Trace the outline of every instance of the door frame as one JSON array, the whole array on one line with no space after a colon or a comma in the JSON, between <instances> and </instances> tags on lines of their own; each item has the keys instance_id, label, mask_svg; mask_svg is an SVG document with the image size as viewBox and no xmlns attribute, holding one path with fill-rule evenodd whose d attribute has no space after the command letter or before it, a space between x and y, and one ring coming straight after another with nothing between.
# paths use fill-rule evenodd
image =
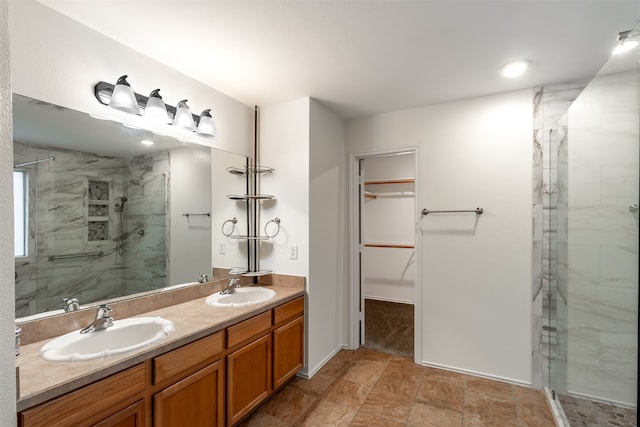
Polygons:
<instances>
[{"instance_id":1,"label":"door frame","mask_svg":"<svg viewBox=\"0 0 640 427\"><path fill-rule=\"evenodd\" d=\"M358 230L360 225L359 208L360 199L359 184L359 160L371 157L387 156L404 153L410 153L414 154L415 181L414 185L415 199L414 214L415 222L415 231L414 244L415 248L414 307L414 363L422 364L423 337L422 330L423 319L422 312L423 278L422 269L422 215L420 206L422 206L422 163L420 146L406 146L365 152L349 153L349 261L350 265L349 286L349 348L354 349L360 348L360 321L365 322L359 309L362 297L359 292L360 272L358 256L361 249L358 238Z\"/></svg>"}]
</instances>

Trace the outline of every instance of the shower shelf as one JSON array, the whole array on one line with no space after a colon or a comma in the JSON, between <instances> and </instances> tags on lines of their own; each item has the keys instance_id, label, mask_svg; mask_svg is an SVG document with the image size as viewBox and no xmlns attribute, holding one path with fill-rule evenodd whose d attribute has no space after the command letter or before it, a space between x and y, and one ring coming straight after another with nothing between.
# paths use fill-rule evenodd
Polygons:
<instances>
[{"instance_id":1,"label":"shower shelf","mask_svg":"<svg viewBox=\"0 0 640 427\"><path fill-rule=\"evenodd\" d=\"M264 166L248 166L243 168L233 167L228 167L227 170L231 174L244 176L248 174L264 174L273 173L275 170L272 168Z\"/></svg>"}]
</instances>

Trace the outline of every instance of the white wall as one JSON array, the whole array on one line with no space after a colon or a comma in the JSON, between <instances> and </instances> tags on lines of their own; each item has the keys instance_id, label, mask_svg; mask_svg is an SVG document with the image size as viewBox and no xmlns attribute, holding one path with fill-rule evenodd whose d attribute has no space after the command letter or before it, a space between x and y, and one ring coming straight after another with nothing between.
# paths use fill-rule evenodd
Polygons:
<instances>
[{"instance_id":1,"label":"white wall","mask_svg":"<svg viewBox=\"0 0 640 427\"><path fill-rule=\"evenodd\" d=\"M7 2L0 0L0 218L4 219L0 223L0 375L2 386L0 390L0 426L12 426L16 424L15 364L14 341L14 298L13 221L8 219L13 218L13 181L12 172L13 168L11 90L10 82L9 35L7 17Z\"/></svg>"},{"instance_id":2,"label":"white wall","mask_svg":"<svg viewBox=\"0 0 640 427\"><path fill-rule=\"evenodd\" d=\"M309 113L310 98L304 98L294 101L263 107L260 111L260 151L259 156L261 165L275 168L275 173L261 176L259 192L276 196L274 201L261 201L259 232L263 235L265 223L278 216L281 220L279 233L273 240L260 242L260 268L283 274L296 275L308 277L309 271ZM298 256L296 260L290 260L288 250L291 245L298 246Z\"/></svg>"},{"instance_id":3,"label":"white wall","mask_svg":"<svg viewBox=\"0 0 640 427\"><path fill-rule=\"evenodd\" d=\"M213 147L246 155L250 155L252 123L252 109L217 91L102 35L87 27L39 3L32 1L11 1L9 5L9 20L11 39L11 72L13 92L92 114L121 119L130 115L122 114L99 103L93 95L93 86L100 81L112 83L121 75L129 75L128 80L136 92L146 96L154 89L160 88L164 101L175 106L180 99L188 99L190 108L196 114L207 108L212 109L220 136L213 143Z\"/></svg>"},{"instance_id":4,"label":"white wall","mask_svg":"<svg viewBox=\"0 0 640 427\"><path fill-rule=\"evenodd\" d=\"M531 207L532 105L531 90L523 91L383 114L347 122L347 147L349 152L358 154L396 147L420 146L421 181L423 206L415 207L435 210L485 208L485 213L479 217L474 214L430 215L421 219L422 240L423 296L422 350L424 363L525 383L531 383Z\"/></svg>"},{"instance_id":5,"label":"white wall","mask_svg":"<svg viewBox=\"0 0 640 427\"><path fill-rule=\"evenodd\" d=\"M199 280L199 273L205 273L211 276L212 257L211 250L212 218L207 216L183 216L184 213L210 213L212 205L211 200L211 150L202 146L191 146L170 151L169 163L170 167L169 182L169 195L170 219L169 254L170 263L169 274L169 284L175 284L193 282Z\"/></svg>"},{"instance_id":6,"label":"white wall","mask_svg":"<svg viewBox=\"0 0 640 427\"><path fill-rule=\"evenodd\" d=\"M227 168L232 167L243 170L246 166L246 157L231 153L213 149L212 156L212 193L211 197L212 215L211 219L212 227L212 266L219 268L230 269L234 267L248 268L248 246L247 241L224 236L222 228L224 222L234 218L238 219L235 227L231 222L224 224L224 233L236 236L248 234L247 228L247 204L243 201L236 201L229 199L228 195L241 195L246 193L246 176L228 173Z\"/></svg>"},{"instance_id":7,"label":"white wall","mask_svg":"<svg viewBox=\"0 0 640 427\"><path fill-rule=\"evenodd\" d=\"M306 311L307 347L305 375L311 375L343 345L347 330L344 322L347 298L345 260L346 256L345 223L345 177L344 124L339 117L310 97L290 102L264 107L260 111L260 164L277 169L274 174L260 177L260 192L275 195L275 201L262 202L260 229L264 227L265 222L277 216L281 219L281 232L273 241L260 243L260 267L280 273L305 276L308 296ZM298 260L290 260L289 251L292 244L298 247Z\"/></svg>"},{"instance_id":8,"label":"white wall","mask_svg":"<svg viewBox=\"0 0 640 427\"><path fill-rule=\"evenodd\" d=\"M348 307L347 290L347 274L346 205L346 188L344 184L347 176L344 143L344 121L334 113L312 98L310 105L310 117L309 160L310 165L309 188L309 230L310 239L309 256L310 260L308 289L309 295L308 311L309 334L307 372L313 372L346 341L345 321L348 317L344 313Z\"/></svg>"},{"instance_id":9,"label":"white wall","mask_svg":"<svg viewBox=\"0 0 640 427\"><path fill-rule=\"evenodd\" d=\"M639 126L638 73L635 71L597 76L589 84L569 109L568 126L568 280L566 292L567 310L567 389L571 393L635 406L637 397L638 271L638 212L629 211L629 205L638 203L638 154Z\"/></svg>"}]
</instances>

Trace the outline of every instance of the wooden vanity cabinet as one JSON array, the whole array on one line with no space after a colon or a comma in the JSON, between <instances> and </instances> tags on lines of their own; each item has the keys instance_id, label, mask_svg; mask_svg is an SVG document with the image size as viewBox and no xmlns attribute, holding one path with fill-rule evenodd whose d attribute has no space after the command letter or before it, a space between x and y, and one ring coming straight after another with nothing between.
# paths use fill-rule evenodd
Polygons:
<instances>
[{"instance_id":1,"label":"wooden vanity cabinet","mask_svg":"<svg viewBox=\"0 0 640 427\"><path fill-rule=\"evenodd\" d=\"M272 370L271 359L272 355L271 336L271 310L227 328L227 347L232 350L227 356L227 425L231 426L240 420L271 394L272 388ZM244 345L234 350L235 346L244 344Z\"/></svg>"},{"instance_id":2,"label":"wooden vanity cabinet","mask_svg":"<svg viewBox=\"0 0 640 427\"><path fill-rule=\"evenodd\" d=\"M23 427L88 426L107 427L230 426L235 425L304 367L304 298L300 297L200 339L57 398L18 413L18 426Z\"/></svg>"},{"instance_id":3,"label":"wooden vanity cabinet","mask_svg":"<svg viewBox=\"0 0 640 427\"><path fill-rule=\"evenodd\" d=\"M276 327L273 332L273 388L276 389L283 385L299 371L304 365L304 298L299 298L290 302L274 308L274 324Z\"/></svg>"},{"instance_id":4,"label":"wooden vanity cabinet","mask_svg":"<svg viewBox=\"0 0 640 427\"><path fill-rule=\"evenodd\" d=\"M225 391L224 387L223 332L218 332L153 359L153 382L160 390L153 395L153 426L157 427L180 426L224 426L224 414Z\"/></svg>"},{"instance_id":5,"label":"wooden vanity cabinet","mask_svg":"<svg viewBox=\"0 0 640 427\"><path fill-rule=\"evenodd\" d=\"M145 368L143 363L74 391L48 402L23 411L18 414L19 425L23 427L86 426L102 426L141 427L145 426L145 415L143 395L145 388Z\"/></svg>"}]
</instances>

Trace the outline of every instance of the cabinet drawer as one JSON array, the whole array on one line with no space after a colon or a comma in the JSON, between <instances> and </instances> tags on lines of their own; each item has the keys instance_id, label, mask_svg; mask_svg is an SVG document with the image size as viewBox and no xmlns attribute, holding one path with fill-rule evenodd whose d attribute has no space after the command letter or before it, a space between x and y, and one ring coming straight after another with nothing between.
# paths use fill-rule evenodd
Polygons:
<instances>
[{"instance_id":1,"label":"cabinet drawer","mask_svg":"<svg viewBox=\"0 0 640 427\"><path fill-rule=\"evenodd\" d=\"M277 325L295 317L304 312L304 297L299 298L294 300L277 307L274 310L274 324Z\"/></svg>"},{"instance_id":2,"label":"cabinet drawer","mask_svg":"<svg viewBox=\"0 0 640 427\"><path fill-rule=\"evenodd\" d=\"M221 354L223 347L223 332L221 331L187 345L153 359L154 385L179 374L185 372L202 363Z\"/></svg>"},{"instance_id":3,"label":"cabinet drawer","mask_svg":"<svg viewBox=\"0 0 640 427\"><path fill-rule=\"evenodd\" d=\"M145 367L141 364L79 389L68 394L20 413L20 423L23 427L36 426L81 426L90 424L94 418L103 419L132 403L132 396L141 397L145 387Z\"/></svg>"},{"instance_id":4,"label":"cabinet drawer","mask_svg":"<svg viewBox=\"0 0 640 427\"><path fill-rule=\"evenodd\" d=\"M231 327L227 328L227 348L230 348L260 334L269 330L271 326L271 311L267 311L267 312L260 314Z\"/></svg>"}]
</instances>

